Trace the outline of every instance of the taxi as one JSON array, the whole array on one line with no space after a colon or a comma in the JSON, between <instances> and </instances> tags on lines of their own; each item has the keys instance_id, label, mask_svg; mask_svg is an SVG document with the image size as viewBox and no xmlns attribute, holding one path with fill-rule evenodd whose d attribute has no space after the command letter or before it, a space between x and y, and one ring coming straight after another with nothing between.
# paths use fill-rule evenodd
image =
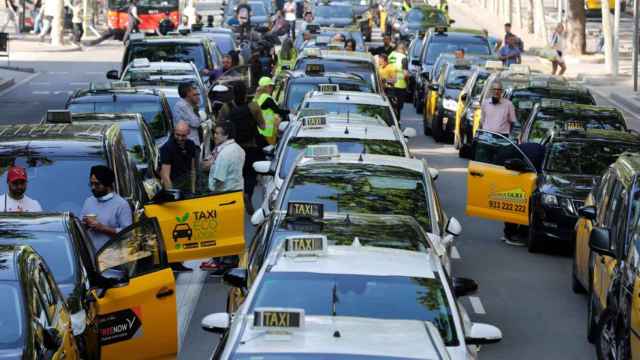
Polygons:
<instances>
[{"instance_id":1,"label":"taxi","mask_svg":"<svg viewBox=\"0 0 640 360\"><path fill-rule=\"evenodd\" d=\"M425 135L431 134L436 142L443 142L453 135L455 124L455 115L458 105L458 96L469 78L473 73L473 67L470 61L462 59L444 63L441 70L438 75L429 86L423 119L423 126Z\"/></svg>"},{"instance_id":2,"label":"taxi","mask_svg":"<svg viewBox=\"0 0 640 360\"><path fill-rule=\"evenodd\" d=\"M351 51L323 50L310 48L303 51L299 55L293 70L305 70L309 64L322 64L325 72L340 72L356 74L364 79L371 87L375 93L383 94L383 87L377 71L377 65L373 56L368 53Z\"/></svg>"},{"instance_id":3,"label":"taxi","mask_svg":"<svg viewBox=\"0 0 640 360\"><path fill-rule=\"evenodd\" d=\"M246 301L232 317L228 312L209 315L205 320L216 320L219 325L232 324L226 338L234 340L225 350L251 348L251 342L240 341L246 337L245 327L240 325L248 322L251 315L263 308L289 308L300 309L308 316L362 319L407 320L431 322L438 331L452 359L474 359L478 350L474 345L496 343L503 337L499 329L490 325L470 322L465 310L457 304L456 297L465 296L475 291L477 287L462 283L451 286L438 259L434 254L378 247L374 245L364 246L356 237L350 245L329 245L329 237L320 235L302 236L291 236L283 240L270 254L249 289ZM230 286L247 288L247 270L233 269L223 277ZM290 349L283 345L283 351L295 351L296 346ZM363 339L375 341L376 337L364 336ZM432 299L427 304L421 299L426 298ZM338 333L344 331L334 327Z\"/></svg>"},{"instance_id":4,"label":"taxi","mask_svg":"<svg viewBox=\"0 0 640 360\"><path fill-rule=\"evenodd\" d=\"M327 87L321 91L313 91L306 94L298 110L297 118L302 118L306 114L310 114L317 111L328 114L342 115L346 117L357 116L364 116L368 118L377 118L376 123L400 129L399 123L389 99L385 96L373 93L368 93L349 91L342 91L334 86L332 87Z\"/></svg>"},{"instance_id":5,"label":"taxi","mask_svg":"<svg viewBox=\"0 0 640 360\"><path fill-rule=\"evenodd\" d=\"M356 19L353 7L351 4L340 2L334 2L324 1L317 4L314 8L314 19L313 23L322 26L347 27L354 25Z\"/></svg>"},{"instance_id":6,"label":"taxi","mask_svg":"<svg viewBox=\"0 0 640 360\"><path fill-rule=\"evenodd\" d=\"M596 12L594 11L600 12L602 7L602 0L585 0L585 9L587 12L592 11ZM616 0L608 0L609 6L610 11L614 12ZM620 4L621 11L624 12L626 7L626 1L621 1Z\"/></svg>"},{"instance_id":7,"label":"taxi","mask_svg":"<svg viewBox=\"0 0 640 360\"><path fill-rule=\"evenodd\" d=\"M46 263L33 248L27 245L1 245L0 250L0 257L2 261L0 268L0 300L4 309L0 315L0 320L3 326L0 347L0 353L9 358L32 359L81 359L74 337L69 312L64 302L63 297Z\"/></svg>"},{"instance_id":8,"label":"taxi","mask_svg":"<svg viewBox=\"0 0 640 360\"><path fill-rule=\"evenodd\" d=\"M73 124L63 123L39 125L10 125L0 126L0 159L4 167L14 164L26 168L29 180L29 196L39 201L45 211L56 212L69 211L80 215L84 201L90 196L88 181L90 168L95 165L105 165L112 169L116 175L114 190L132 205L134 219L155 217L159 221L170 263L219 256L240 254L244 248L244 228L240 226L223 226L223 224L237 224L244 215L243 192L214 193L207 189L204 172L197 171L197 186L194 192L182 193L178 190L162 191L158 177L139 181L129 159L122 134L117 124ZM191 238L176 237L173 229L190 228L193 234ZM0 191L7 192L6 182L1 182ZM26 150L38 148L38 152Z\"/></svg>"},{"instance_id":9,"label":"taxi","mask_svg":"<svg viewBox=\"0 0 640 360\"><path fill-rule=\"evenodd\" d=\"M273 160L254 162L253 167L259 174L268 175L268 180L263 184L265 193L263 206L266 210L272 205L284 181L295 165L299 157L310 146L333 145L337 146L339 152L357 154L366 153L405 157L411 157L405 137L415 136L415 130L411 128L405 128L402 134L396 127L387 127L384 123L376 125L373 119L360 116L347 117L342 115L304 117L288 126L281 139Z\"/></svg>"},{"instance_id":10,"label":"taxi","mask_svg":"<svg viewBox=\"0 0 640 360\"><path fill-rule=\"evenodd\" d=\"M324 72L324 68L321 64L316 66L310 65L303 71L286 71L276 79L276 85L274 89L273 96L280 106L295 113L307 92L319 90L322 85L337 85L338 90L349 91L367 92L372 93L373 89L368 82L357 74L337 72Z\"/></svg>"},{"instance_id":11,"label":"taxi","mask_svg":"<svg viewBox=\"0 0 640 360\"><path fill-rule=\"evenodd\" d=\"M475 151L468 166L466 215L529 226L528 241L529 252L538 252L545 243L562 241L568 242L574 239L574 229L577 219L577 211L582 205L593 184L610 164L622 153L633 149L640 145L640 136L628 132L588 129L571 129L555 132L546 142L546 150L541 169L536 169L530 159L509 139L502 135L479 129L473 145Z\"/></svg>"},{"instance_id":12,"label":"taxi","mask_svg":"<svg viewBox=\"0 0 640 360\"><path fill-rule=\"evenodd\" d=\"M422 38L425 35L428 29L437 27L446 28L454 22L445 11L427 4L413 4L410 10L404 14L402 21L398 22L397 26L394 23L394 29L397 27L397 31L402 39L407 40L414 36Z\"/></svg>"},{"instance_id":13,"label":"taxi","mask_svg":"<svg viewBox=\"0 0 640 360\"><path fill-rule=\"evenodd\" d=\"M640 157L639 153L628 153L621 156L608 170L600 185L592 192L590 199L599 201L588 205L581 211L585 218L585 233L588 233L588 251L593 259L593 270L589 280L590 296L588 318L590 340L595 341L598 357L605 359L617 358L626 359L636 359L640 357L640 270L638 266L639 224L640 195L639 191Z\"/></svg>"},{"instance_id":14,"label":"taxi","mask_svg":"<svg viewBox=\"0 0 640 360\"><path fill-rule=\"evenodd\" d=\"M311 24L308 28L311 39L306 42L302 36L297 36L295 40L295 45L297 49L301 50L313 48L324 50L344 50L346 40L353 40L356 44L355 51L360 52L365 52L365 47L364 38L366 37L365 32L358 27L352 26L346 28L328 27L320 27L319 25ZM341 34L345 41L343 42L338 42L334 40L335 36ZM317 25L317 29L312 28Z\"/></svg>"}]
</instances>

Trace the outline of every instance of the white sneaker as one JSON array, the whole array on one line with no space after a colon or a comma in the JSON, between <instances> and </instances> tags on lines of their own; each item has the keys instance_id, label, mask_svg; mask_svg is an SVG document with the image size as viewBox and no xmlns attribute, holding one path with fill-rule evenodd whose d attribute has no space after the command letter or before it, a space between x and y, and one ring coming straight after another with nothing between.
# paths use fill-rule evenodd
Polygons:
<instances>
[{"instance_id":1,"label":"white sneaker","mask_svg":"<svg viewBox=\"0 0 640 360\"><path fill-rule=\"evenodd\" d=\"M508 245L512 246L516 246L521 247L525 246L526 244L520 241L507 238L506 236L502 236L501 239L503 241Z\"/></svg>"}]
</instances>

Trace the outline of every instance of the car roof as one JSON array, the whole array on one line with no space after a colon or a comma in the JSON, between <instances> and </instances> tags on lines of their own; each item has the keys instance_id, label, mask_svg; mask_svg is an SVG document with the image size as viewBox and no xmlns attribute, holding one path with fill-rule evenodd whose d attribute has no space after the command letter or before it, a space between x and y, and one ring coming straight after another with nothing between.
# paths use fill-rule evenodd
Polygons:
<instances>
[{"instance_id":1,"label":"car roof","mask_svg":"<svg viewBox=\"0 0 640 360\"><path fill-rule=\"evenodd\" d=\"M276 354L281 353L305 355L317 354L348 355L357 355L373 357L377 359L393 358L440 359L449 359L448 355L439 334L434 326L418 320L400 320L337 316L315 316L305 315L303 328L294 330L282 338L276 338L265 336L265 330L252 327L254 314L248 314L246 323L246 327L234 353L239 354L263 353ZM336 331L341 336L336 336Z\"/></svg>"},{"instance_id":2,"label":"car roof","mask_svg":"<svg viewBox=\"0 0 640 360\"><path fill-rule=\"evenodd\" d=\"M486 40L486 38L482 35L472 33L463 31L457 31L437 32L434 30L430 30L432 31L431 36L436 38L440 37L442 38L446 38L450 40L460 40L469 39Z\"/></svg>"},{"instance_id":3,"label":"car roof","mask_svg":"<svg viewBox=\"0 0 640 360\"><path fill-rule=\"evenodd\" d=\"M319 165L325 165L330 164L334 165L343 164L358 164L363 165L386 166L402 168L408 170L423 173L425 170L425 166L423 161L418 159L385 155L363 154L350 154L342 153L337 157L326 160L328 159L315 159L307 157L301 158L296 167L303 167Z\"/></svg>"},{"instance_id":4,"label":"car roof","mask_svg":"<svg viewBox=\"0 0 640 360\"><path fill-rule=\"evenodd\" d=\"M615 169L616 169L622 180L627 187L632 185L634 180L640 173L640 153L636 152L625 152L619 156L617 160L611 165Z\"/></svg>"},{"instance_id":5,"label":"car roof","mask_svg":"<svg viewBox=\"0 0 640 360\"><path fill-rule=\"evenodd\" d=\"M316 58L332 60L339 60L358 61L374 63L374 58L370 53L358 52L354 51L334 50L314 49L304 49L298 58Z\"/></svg>"},{"instance_id":6,"label":"car roof","mask_svg":"<svg viewBox=\"0 0 640 360\"><path fill-rule=\"evenodd\" d=\"M129 63L126 69L134 69L139 70L143 69L148 70L195 70L190 63L182 62L166 62L162 61L160 62L149 62L147 66L139 66L135 67L133 66L134 62Z\"/></svg>"},{"instance_id":7,"label":"car roof","mask_svg":"<svg viewBox=\"0 0 640 360\"><path fill-rule=\"evenodd\" d=\"M553 134L551 141L553 142L558 141L583 141L587 140L623 143L640 144L640 135L635 132L631 132L615 130L593 129L580 129L578 130L561 130Z\"/></svg>"},{"instance_id":8,"label":"car roof","mask_svg":"<svg viewBox=\"0 0 640 360\"><path fill-rule=\"evenodd\" d=\"M357 124L337 124L327 123L325 126L317 128L306 128L301 126L294 137L295 138L328 138L351 139L388 140L394 141L398 140L398 137L394 131L394 128L386 126L381 126Z\"/></svg>"},{"instance_id":9,"label":"car roof","mask_svg":"<svg viewBox=\"0 0 640 360\"><path fill-rule=\"evenodd\" d=\"M0 213L0 238L9 237L13 230L21 232L54 232L65 231L64 227L69 218L70 214L67 212L55 212L51 213L45 212L40 212L36 213L32 212L30 213Z\"/></svg>"},{"instance_id":10,"label":"car roof","mask_svg":"<svg viewBox=\"0 0 640 360\"><path fill-rule=\"evenodd\" d=\"M307 101L312 102L328 102L343 103L350 102L348 103L367 104L385 106L389 105L385 98L378 94L374 93L370 93L347 91L341 91L329 93L317 91L313 91L307 94Z\"/></svg>"},{"instance_id":11,"label":"car roof","mask_svg":"<svg viewBox=\"0 0 640 360\"><path fill-rule=\"evenodd\" d=\"M327 81L332 78L347 80L357 81L361 82L366 83L366 81L358 76L350 73L332 72L324 72L320 74L306 74L304 70L296 70L288 72L289 80L296 83L319 83L323 81Z\"/></svg>"},{"instance_id":12,"label":"car roof","mask_svg":"<svg viewBox=\"0 0 640 360\"><path fill-rule=\"evenodd\" d=\"M21 252L25 251L25 249L29 247L25 245L0 245L0 257L2 260L2 266L0 266L0 281L17 281L19 278L19 271L17 261L19 256Z\"/></svg>"},{"instance_id":13,"label":"car roof","mask_svg":"<svg viewBox=\"0 0 640 360\"><path fill-rule=\"evenodd\" d=\"M201 44L205 42L205 38L201 37L191 37L180 35L167 35L169 36L153 37L146 37L143 39L138 39L131 41L128 46L130 47L136 45L146 44L169 43L174 43L197 44Z\"/></svg>"},{"instance_id":14,"label":"car roof","mask_svg":"<svg viewBox=\"0 0 640 360\"><path fill-rule=\"evenodd\" d=\"M134 102L141 101L147 101L151 99L155 101L159 101L159 98L162 96L160 92L154 89L140 88L129 88L125 89L84 89L78 90L73 94L69 100L69 104L86 103L96 103L100 102L104 103L120 101Z\"/></svg>"},{"instance_id":15,"label":"car roof","mask_svg":"<svg viewBox=\"0 0 640 360\"><path fill-rule=\"evenodd\" d=\"M137 113L74 113L70 115L74 123L104 122L118 122L119 124L122 122L133 121L141 119L141 115Z\"/></svg>"}]
</instances>

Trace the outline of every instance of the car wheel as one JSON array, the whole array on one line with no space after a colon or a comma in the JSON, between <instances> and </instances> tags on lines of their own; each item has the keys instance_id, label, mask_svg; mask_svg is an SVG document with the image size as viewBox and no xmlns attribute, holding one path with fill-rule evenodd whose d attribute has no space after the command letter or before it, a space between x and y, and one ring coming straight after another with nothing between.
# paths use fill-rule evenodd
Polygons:
<instances>
[{"instance_id":1,"label":"car wheel","mask_svg":"<svg viewBox=\"0 0 640 360\"><path fill-rule=\"evenodd\" d=\"M630 348L628 332L625 329L624 322L621 316L614 306L609 306L602 314L598 323L596 346L596 352L598 359L602 360L619 359L630 359Z\"/></svg>"},{"instance_id":2,"label":"car wheel","mask_svg":"<svg viewBox=\"0 0 640 360\"><path fill-rule=\"evenodd\" d=\"M537 232L535 228L534 218L534 210L530 207L529 229L528 234L528 251L531 253L536 253L540 251L541 243L543 242L539 238Z\"/></svg>"},{"instance_id":3,"label":"car wheel","mask_svg":"<svg viewBox=\"0 0 640 360\"><path fill-rule=\"evenodd\" d=\"M595 318L595 311L596 313L595 305L595 301L596 301L593 290L591 290L591 286L588 287L590 288L589 295L588 309L587 320L587 338L589 342L593 344L595 342L597 333L597 326Z\"/></svg>"},{"instance_id":4,"label":"car wheel","mask_svg":"<svg viewBox=\"0 0 640 360\"><path fill-rule=\"evenodd\" d=\"M440 142L444 141L444 136L442 126L442 120L437 113L436 115L435 113L434 118L432 124L432 133L433 137L436 142Z\"/></svg>"},{"instance_id":5,"label":"car wheel","mask_svg":"<svg viewBox=\"0 0 640 360\"><path fill-rule=\"evenodd\" d=\"M414 105L417 114L422 114L423 112L423 105L420 101L420 98L416 95L418 95L416 90L414 96Z\"/></svg>"}]
</instances>

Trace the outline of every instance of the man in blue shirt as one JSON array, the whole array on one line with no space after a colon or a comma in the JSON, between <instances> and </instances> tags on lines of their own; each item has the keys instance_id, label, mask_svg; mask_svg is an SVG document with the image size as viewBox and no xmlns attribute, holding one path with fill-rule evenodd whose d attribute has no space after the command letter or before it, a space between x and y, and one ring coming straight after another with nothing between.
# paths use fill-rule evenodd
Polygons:
<instances>
[{"instance_id":1,"label":"man in blue shirt","mask_svg":"<svg viewBox=\"0 0 640 360\"><path fill-rule=\"evenodd\" d=\"M513 35L506 35L506 44L500 49L499 54L501 60L506 67L510 66L511 64L515 64L519 63L519 61L521 54L521 50L515 45L516 37Z\"/></svg>"},{"instance_id":2,"label":"man in blue shirt","mask_svg":"<svg viewBox=\"0 0 640 360\"><path fill-rule=\"evenodd\" d=\"M96 165L91 168L90 173L90 185L93 195L85 200L81 213L84 225L88 228L88 232L94 246L96 252L102 248L111 238L123 229L132 224L132 213L131 208L128 202L114 192L113 187L115 176L111 169L103 165Z\"/></svg>"}]
</instances>

